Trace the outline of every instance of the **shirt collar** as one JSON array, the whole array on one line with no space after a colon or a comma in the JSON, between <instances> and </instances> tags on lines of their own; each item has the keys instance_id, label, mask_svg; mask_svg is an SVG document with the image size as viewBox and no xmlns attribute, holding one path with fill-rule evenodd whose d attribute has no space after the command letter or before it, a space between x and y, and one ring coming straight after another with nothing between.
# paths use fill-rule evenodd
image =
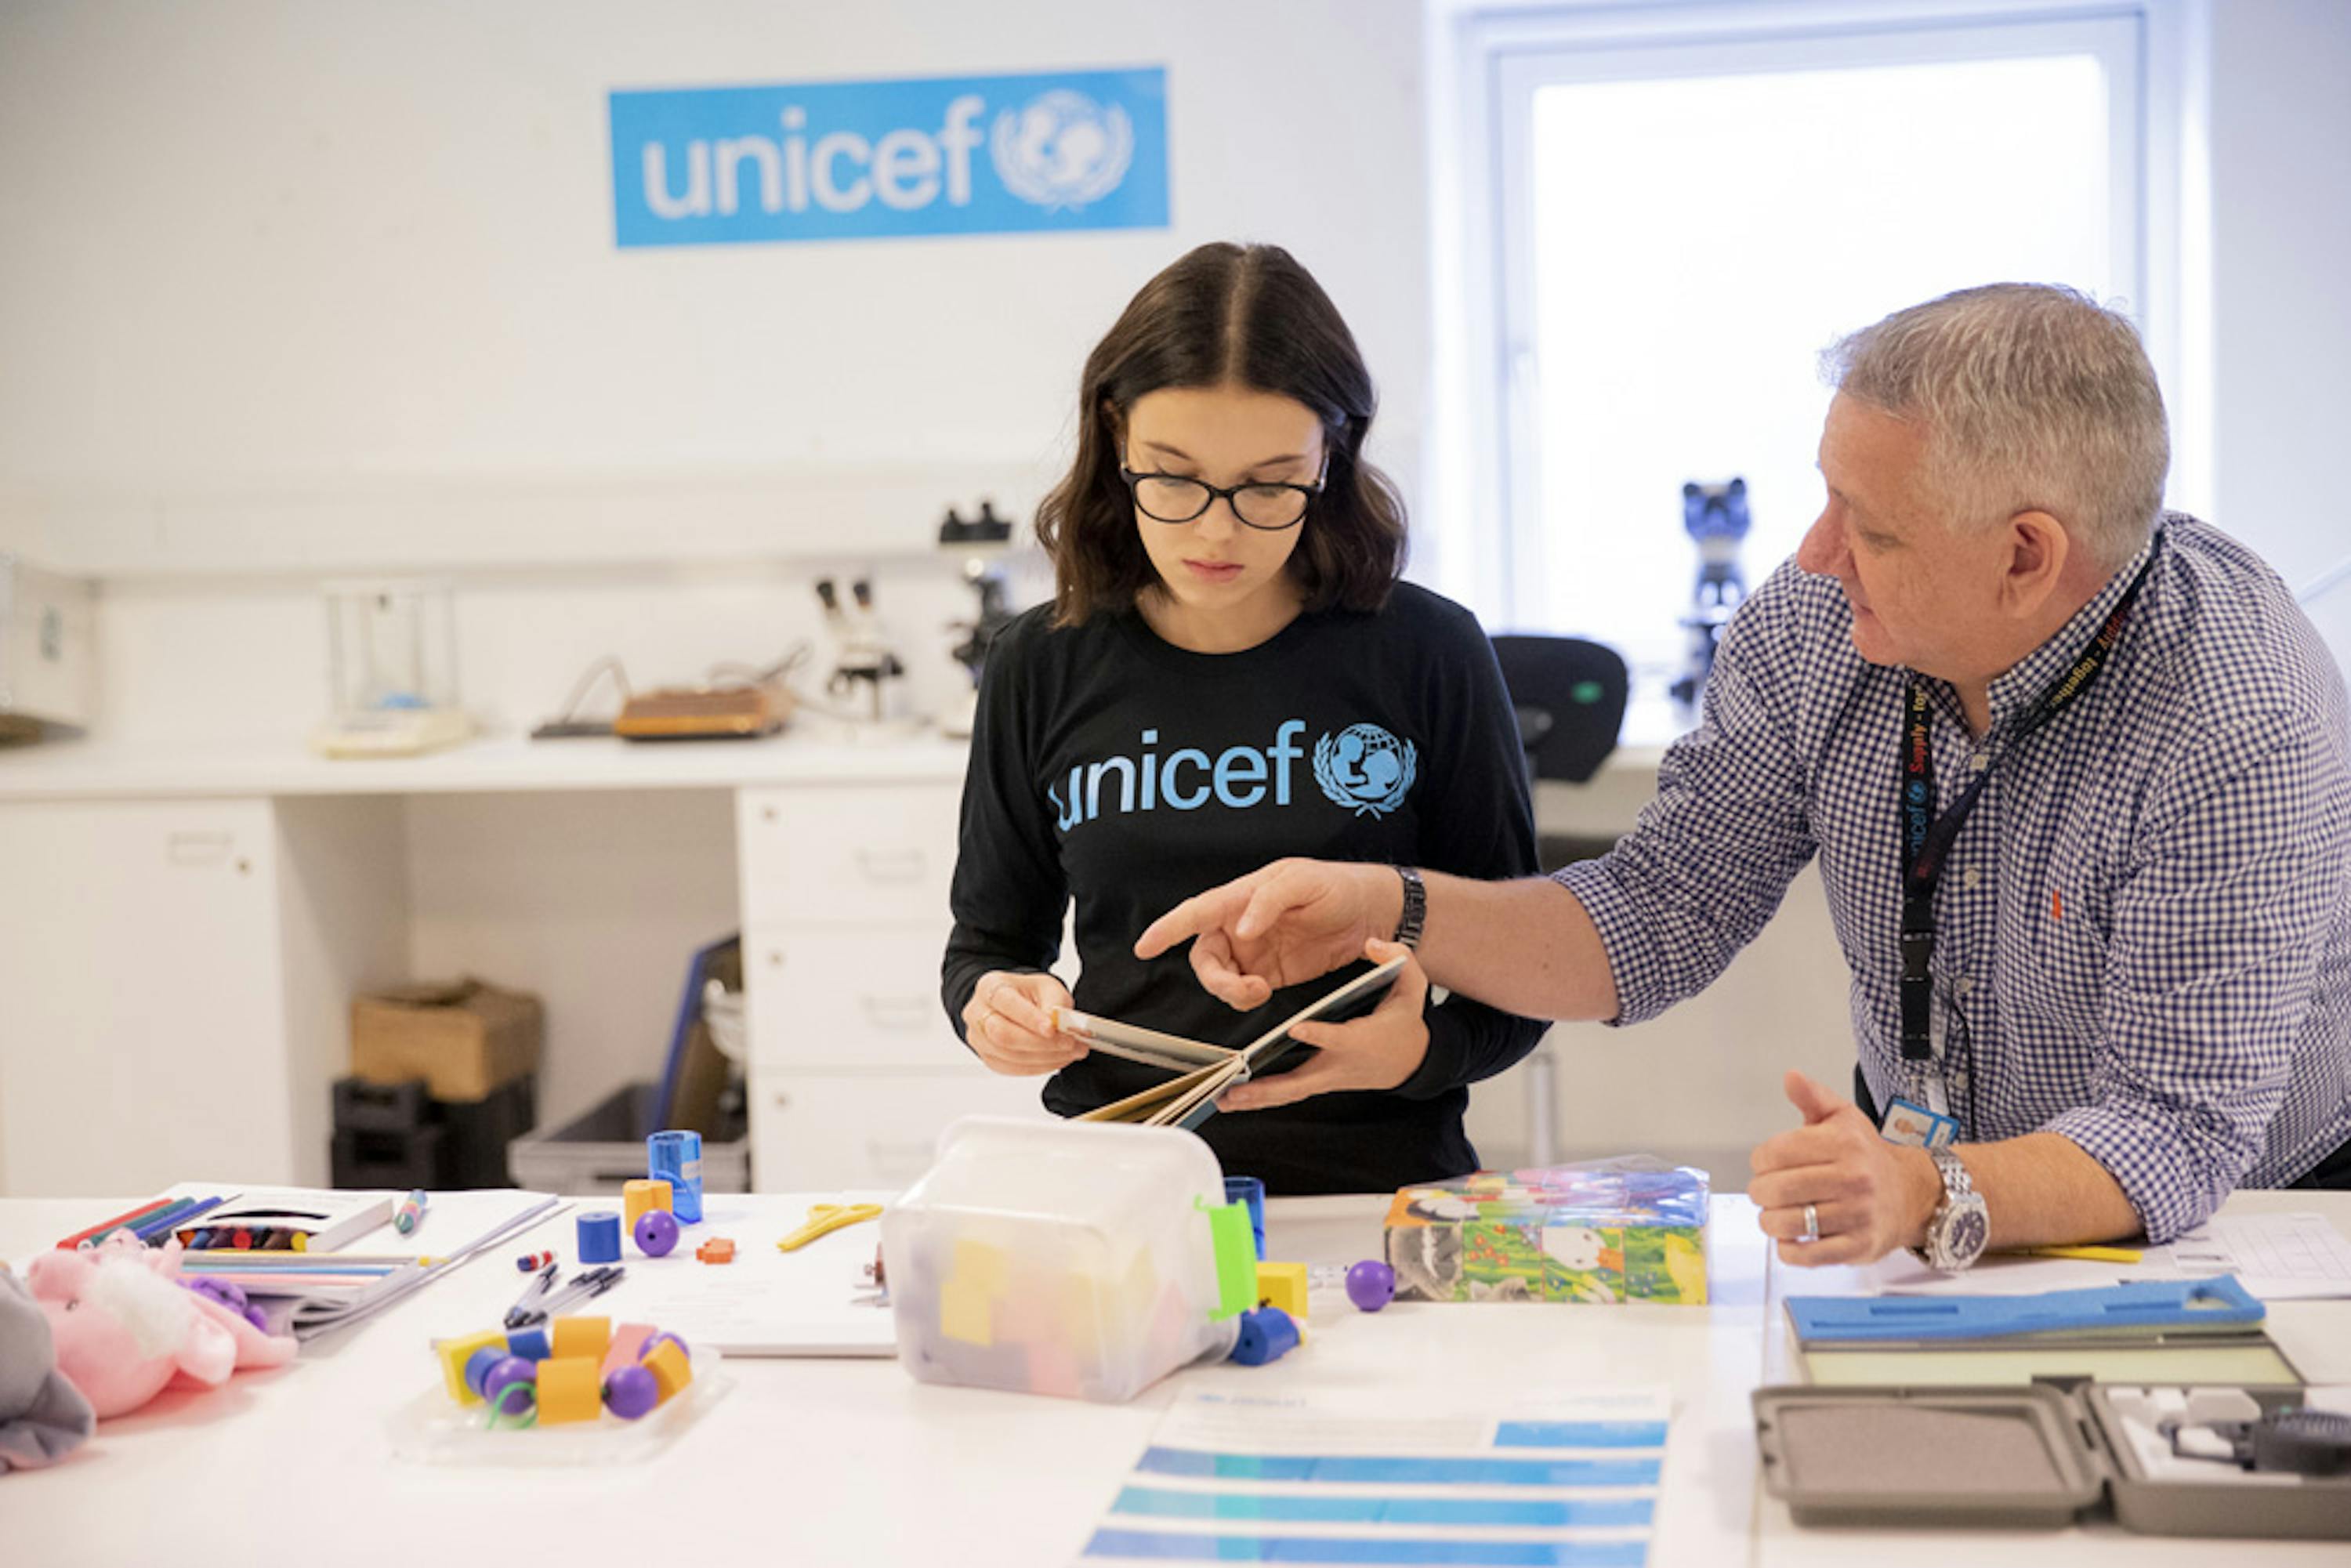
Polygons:
<instances>
[{"instance_id":1,"label":"shirt collar","mask_svg":"<svg viewBox=\"0 0 2351 1568\"><path fill-rule=\"evenodd\" d=\"M2042 645L1989 685L1987 696L1990 717L1995 729L2038 699L2048 685L2080 657L2162 540L2163 530L2158 527L2137 553L2112 575L2097 594Z\"/></svg>"}]
</instances>

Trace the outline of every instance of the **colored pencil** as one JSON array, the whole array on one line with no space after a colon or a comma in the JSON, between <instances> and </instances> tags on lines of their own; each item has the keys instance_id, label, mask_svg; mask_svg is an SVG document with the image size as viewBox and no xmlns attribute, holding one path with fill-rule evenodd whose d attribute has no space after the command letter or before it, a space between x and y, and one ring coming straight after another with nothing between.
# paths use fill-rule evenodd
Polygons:
<instances>
[{"instance_id":1,"label":"colored pencil","mask_svg":"<svg viewBox=\"0 0 2351 1568\"><path fill-rule=\"evenodd\" d=\"M188 1207L175 1215L159 1216L134 1228L134 1232L142 1241L156 1243L227 1200L225 1195L216 1195L199 1201L192 1200Z\"/></svg>"},{"instance_id":2,"label":"colored pencil","mask_svg":"<svg viewBox=\"0 0 2351 1568\"><path fill-rule=\"evenodd\" d=\"M172 1200L166 1198L156 1198L131 1210L62 1239L57 1243L57 1249L74 1250L84 1241L92 1242L108 1231L125 1224L148 1217L170 1206Z\"/></svg>"}]
</instances>

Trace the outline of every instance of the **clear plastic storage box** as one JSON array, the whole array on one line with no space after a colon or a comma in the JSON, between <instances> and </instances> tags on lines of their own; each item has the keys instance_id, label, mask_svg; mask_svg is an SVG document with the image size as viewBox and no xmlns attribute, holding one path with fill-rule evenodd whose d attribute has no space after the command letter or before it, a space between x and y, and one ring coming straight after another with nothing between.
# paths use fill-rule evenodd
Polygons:
<instances>
[{"instance_id":1,"label":"clear plastic storage box","mask_svg":"<svg viewBox=\"0 0 2351 1568\"><path fill-rule=\"evenodd\" d=\"M936 1164L883 1216L882 1239L902 1363L917 1379L1112 1402L1124 1401L1177 1367L1230 1346L1235 1324L1210 1321L1220 1301L1208 1210L1224 1205L1222 1172L1212 1152L1195 1134L1171 1129L970 1116L943 1134Z\"/></svg>"}]
</instances>

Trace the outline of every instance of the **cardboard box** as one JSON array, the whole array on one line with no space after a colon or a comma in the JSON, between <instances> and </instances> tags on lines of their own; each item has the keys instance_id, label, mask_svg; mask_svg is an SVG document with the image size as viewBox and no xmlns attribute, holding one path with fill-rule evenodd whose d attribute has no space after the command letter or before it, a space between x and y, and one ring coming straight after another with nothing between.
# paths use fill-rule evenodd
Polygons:
<instances>
[{"instance_id":1,"label":"cardboard box","mask_svg":"<svg viewBox=\"0 0 2351 1568\"><path fill-rule=\"evenodd\" d=\"M1703 1171L1635 1158L1471 1176L1456 1181L1399 1189L1385 1222L1386 1260L1396 1272L1396 1301L1520 1301L1701 1304L1707 1301L1706 1238L1709 1181Z\"/></svg>"},{"instance_id":2,"label":"cardboard box","mask_svg":"<svg viewBox=\"0 0 2351 1568\"><path fill-rule=\"evenodd\" d=\"M351 1061L353 1075L371 1083L391 1084L423 1078L434 1100L469 1103L482 1101L501 1085L537 1071L545 1032L542 1003L533 995L502 990L469 978L451 984L421 984L391 988L357 996L352 1002Z\"/></svg>"}]
</instances>

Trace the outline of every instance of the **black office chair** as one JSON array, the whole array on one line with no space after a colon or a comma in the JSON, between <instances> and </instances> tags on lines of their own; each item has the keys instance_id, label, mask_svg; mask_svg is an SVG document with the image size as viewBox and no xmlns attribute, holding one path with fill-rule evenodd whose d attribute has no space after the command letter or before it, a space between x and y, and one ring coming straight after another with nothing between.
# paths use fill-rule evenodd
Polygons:
<instances>
[{"instance_id":1,"label":"black office chair","mask_svg":"<svg viewBox=\"0 0 2351 1568\"><path fill-rule=\"evenodd\" d=\"M1628 696L1628 670L1621 655L1603 644L1573 637L1504 634L1490 639L1516 711L1531 789L1537 779L1554 779L1575 783L1588 782L1617 744ZM1539 858L1546 870L1607 852L1610 842L1563 835L1543 835L1539 841Z\"/></svg>"}]
</instances>

